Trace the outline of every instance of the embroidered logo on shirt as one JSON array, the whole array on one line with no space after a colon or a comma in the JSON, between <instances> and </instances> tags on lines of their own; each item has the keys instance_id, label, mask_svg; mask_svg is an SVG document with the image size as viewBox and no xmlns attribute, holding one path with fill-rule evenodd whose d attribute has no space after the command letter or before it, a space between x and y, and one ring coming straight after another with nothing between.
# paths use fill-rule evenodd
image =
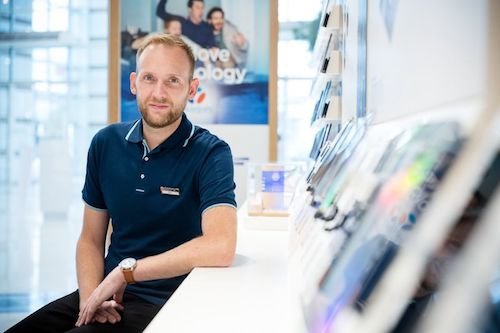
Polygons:
<instances>
[{"instance_id":1,"label":"embroidered logo on shirt","mask_svg":"<svg viewBox=\"0 0 500 333\"><path fill-rule=\"evenodd\" d=\"M161 194L167 195L178 196L180 195L180 190L179 188L175 188L171 187L160 186L160 190Z\"/></svg>"}]
</instances>

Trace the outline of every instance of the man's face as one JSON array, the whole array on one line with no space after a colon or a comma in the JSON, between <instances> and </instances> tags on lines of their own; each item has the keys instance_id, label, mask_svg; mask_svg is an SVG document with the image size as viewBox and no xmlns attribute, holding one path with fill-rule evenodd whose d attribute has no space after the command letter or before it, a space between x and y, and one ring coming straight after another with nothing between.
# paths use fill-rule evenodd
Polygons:
<instances>
[{"instance_id":1,"label":"man's face","mask_svg":"<svg viewBox=\"0 0 500 333\"><path fill-rule=\"evenodd\" d=\"M224 25L224 17L221 11L216 11L214 12L213 12L209 20L209 22L213 27L214 30L218 32L219 31L221 31Z\"/></svg>"},{"instance_id":2,"label":"man's face","mask_svg":"<svg viewBox=\"0 0 500 333\"><path fill-rule=\"evenodd\" d=\"M175 36L181 36L182 32L182 27L180 22L178 21L173 21L169 22L165 29L165 32Z\"/></svg>"},{"instance_id":3,"label":"man's face","mask_svg":"<svg viewBox=\"0 0 500 333\"><path fill-rule=\"evenodd\" d=\"M189 15L192 22L198 24L203 21L204 9L204 2L200 1L193 1L192 7L189 10Z\"/></svg>"},{"instance_id":4,"label":"man's face","mask_svg":"<svg viewBox=\"0 0 500 333\"><path fill-rule=\"evenodd\" d=\"M145 49L138 60L137 67L138 72L131 73L130 78L130 87L132 92L136 95L139 110L146 124L153 128L163 128L172 124L179 120L185 108L187 101L195 95L198 84L197 79L190 80L191 69L187 54L180 47L174 46L168 46L157 44L152 44Z\"/></svg>"}]
</instances>

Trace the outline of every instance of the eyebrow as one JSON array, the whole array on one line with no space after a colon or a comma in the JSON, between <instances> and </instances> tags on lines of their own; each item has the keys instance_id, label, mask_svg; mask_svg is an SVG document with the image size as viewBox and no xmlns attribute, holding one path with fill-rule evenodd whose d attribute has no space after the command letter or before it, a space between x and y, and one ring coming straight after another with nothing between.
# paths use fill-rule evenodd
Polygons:
<instances>
[{"instance_id":1,"label":"eyebrow","mask_svg":"<svg viewBox=\"0 0 500 333\"><path fill-rule=\"evenodd\" d=\"M183 75L182 74L174 73L169 73L165 75L160 75L155 73L151 71L143 71L139 74L144 75L150 74L153 75L157 77L169 77L174 76L179 77L183 77Z\"/></svg>"}]
</instances>

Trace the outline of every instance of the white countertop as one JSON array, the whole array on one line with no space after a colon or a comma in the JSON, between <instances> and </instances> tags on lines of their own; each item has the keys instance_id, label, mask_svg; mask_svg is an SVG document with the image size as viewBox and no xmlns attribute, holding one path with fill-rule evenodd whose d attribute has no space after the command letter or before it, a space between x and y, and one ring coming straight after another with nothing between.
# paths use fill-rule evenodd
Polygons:
<instances>
[{"instance_id":1,"label":"white countertop","mask_svg":"<svg viewBox=\"0 0 500 333\"><path fill-rule=\"evenodd\" d=\"M299 313L290 301L290 295L288 279L288 232L284 230L251 230L245 227L240 213L236 257L232 266L228 268L197 268L193 270L160 311L144 332L148 333L163 332L250 332L254 333L277 332L297 332L302 320L295 315Z\"/></svg>"}]
</instances>

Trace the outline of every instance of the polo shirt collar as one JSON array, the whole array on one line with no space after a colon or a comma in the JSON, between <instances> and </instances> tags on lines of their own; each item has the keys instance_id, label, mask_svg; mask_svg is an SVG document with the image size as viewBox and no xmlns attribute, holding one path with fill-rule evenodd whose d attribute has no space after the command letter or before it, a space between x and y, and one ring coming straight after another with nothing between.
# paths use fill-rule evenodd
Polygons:
<instances>
[{"instance_id":1,"label":"polo shirt collar","mask_svg":"<svg viewBox=\"0 0 500 333\"><path fill-rule=\"evenodd\" d=\"M180 125L173 134L157 147L156 149L160 149L173 148L179 146L186 147L194 133L195 128L193 124L189 121L183 112ZM143 135L142 124L142 118L132 124L131 128L130 128L125 137L125 140L132 143L142 143L144 139Z\"/></svg>"}]
</instances>

